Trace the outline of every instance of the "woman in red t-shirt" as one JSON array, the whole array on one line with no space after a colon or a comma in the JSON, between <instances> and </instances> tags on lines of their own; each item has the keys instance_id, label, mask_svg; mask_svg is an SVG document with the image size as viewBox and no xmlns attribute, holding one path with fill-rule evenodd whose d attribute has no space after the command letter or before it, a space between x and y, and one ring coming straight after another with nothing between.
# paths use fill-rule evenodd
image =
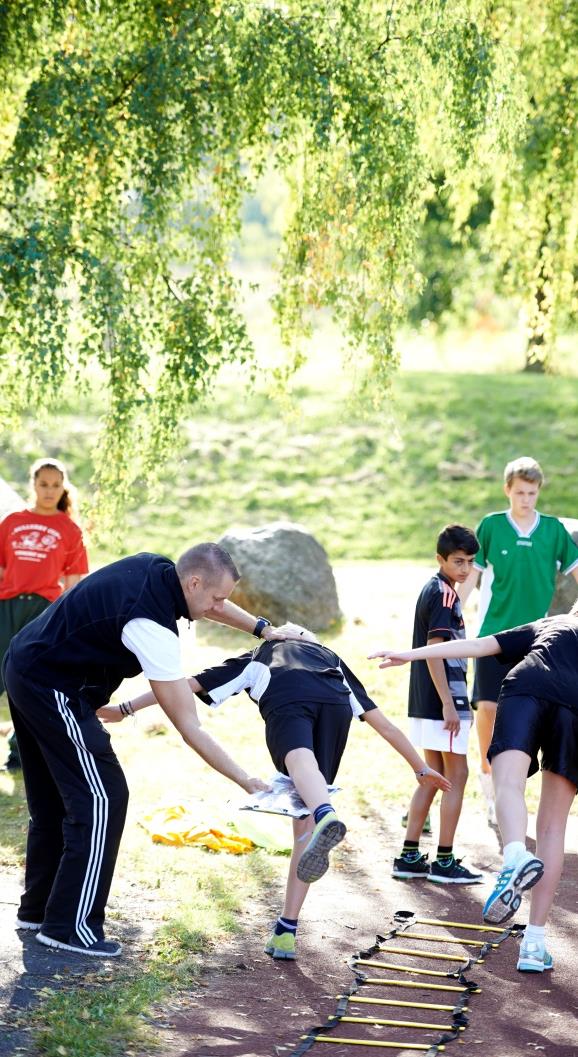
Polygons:
<instances>
[{"instance_id":1,"label":"woman in red t-shirt","mask_svg":"<svg viewBox=\"0 0 578 1057\"><path fill-rule=\"evenodd\" d=\"M30 471L32 501L29 507L9 514L0 524L0 666L13 636L40 613L64 591L73 586L88 572L88 561L81 530L72 518L74 491L63 464L56 459L42 458L34 463ZM18 757L11 751L6 767L19 767ZM0 693L4 690L0 667Z\"/></svg>"}]
</instances>

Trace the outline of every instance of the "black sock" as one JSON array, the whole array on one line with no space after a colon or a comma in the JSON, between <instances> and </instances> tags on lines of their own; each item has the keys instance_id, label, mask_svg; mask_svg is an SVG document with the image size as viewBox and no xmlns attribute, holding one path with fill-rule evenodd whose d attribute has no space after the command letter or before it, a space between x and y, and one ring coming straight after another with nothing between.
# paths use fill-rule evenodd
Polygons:
<instances>
[{"instance_id":1,"label":"black sock","mask_svg":"<svg viewBox=\"0 0 578 1057\"><path fill-rule=\"evenodd\" d=\"M439 845L437 851L436 860L443 865L448 865L452 861L453 857L453 845L447 846L443 846Z\"/></svg>"},{"instance_id":2,"label":"black sock","mask_svg":"<svg viewBox=\"0 0 578 1057\"><path fill-rule=\"evenodd\" d=\"M333 809L330 803L323 803L314 810L314 816L315 824L317 824L328 814L333 812Z\"/></svg>"},{"instance_id":3,"label":"black sock","mask_svg":"<svg viewBox=\"0 0 578 1057\"><path fill-rule=\"evenodd\" d=\"M401 855L412 862L418 858L420 854L419 849L419 841L413 841L405 840L404 843Z\"/></svg>"},{"instance_id":4,"label":"black sock","mask_svg":"<svg viewBox=\"0 0 578 1057\"><path fill-rule=\"evenodd\" d=\"M296 934L298 919L290 919L280 916L277 920L274 931L276 935L281 935L288 933Z\"/></svg>"}]
</instances>

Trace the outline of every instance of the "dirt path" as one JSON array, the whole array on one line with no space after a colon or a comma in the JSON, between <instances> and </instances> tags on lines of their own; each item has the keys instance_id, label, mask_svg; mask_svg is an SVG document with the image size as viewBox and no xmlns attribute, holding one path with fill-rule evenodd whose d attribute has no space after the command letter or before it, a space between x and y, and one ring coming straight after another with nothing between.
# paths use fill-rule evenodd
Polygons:
<instances>
[{"instance_id":1,"label":"dirt path","mask_svg":"<svg viewBox=\"0 0 578 1057\"><path fill-rule=\"evenodd\" d=\"M487 886L440 888L425 882L398 883L390 877L390 865L401 835L399 812L385 809L383 817L364 820L348 837L326 879L313 887L301 921L297 963L276 963L262 953L263 940L279 906L250 905L243 915L243 934L208 958L204 974L187 995L176 996L156 1021L162 1057L291 1057L301 1035L336 1011L336 998L353 980L346 959L372 944L376 933L388 930L394 910L411 909L424 916L477 923ZM483 990L470 1001L470 1024L462 1043L450 1044L445 1052L488 1057L526 1057L534 1053L550 1057L575 1057L578 1052L578 961L576 943L578 896L578 855L570 851L552 922L549 945L557 961L551 975L522 976L515 969L517 942L512 937L484 963L468 972ZM34 1053L25 1026L10 1030L11 1012L25 1009L35 1002L38 989L66 986L71 977L82 978L89 971L106 977L108 966L72 956L55 958L36 943L32 935L12 931L19 889L17 871L7 871L0 888L0 925L4 952L0 967L0 998L8 1011L0 1017L0 1057ZM483 816L471 806L463 821L462 832L468 835L468 861L490 872L499 865L499 847L495 833L486 826ZM315 1044L316 1057L329 1048L328 1057L353 1057L369 1048ZM572 817L567 847L578 848L578 820ZM125 935L128 958L139 956L140 941ZM354 1038L359 1029L349 1024L338 1032ZM393 1029L371 1029L375 1038L384 1038ZM411 1011L392 1010L389 1016L411 1018ZM415 992L419 1001L432 1001L431 994ZM388 1015L371 1010L369 1015Z\"/></svg>"},{"instance_id":2,"label":"dirt path","mask_svg":"<svg viewBox=\"0 0 578 1057\"><path fill-rule=\"evenodd\" d=\"M477 923L488 886L441 888L425 882L398 883L389 876L391 857L399 842L399 817L386 812L384 822L368 821L350 837L328 881L313 886L300 929L298 962L274 963L261 950L273 907L248 907L245 936L215 954L201 984L169 1012L161 1044L162 1057L290 1057L301 1035L335 1011L336 998L354 979L346 964L347 957L373 943L376 932L387 930L394 910L412 909L424 916ZM550 1057L576 1057L578 1050L578 963L575 934L578 899L578 855L569 854L550 933L550 945L557 963L552 974L521 975L516 971L517 941L512 937L482 965L468 971L483 990L471 999L469 1026L462 1043L449 1044L446 1051L488 1057L528 1057L532 1052ZM488 872L500 864L498 840L481 815L472 812L462 831L469 833L468 860ZM366 1047L316 1044L313 1051L318 1056L329 1050L327 1057L351 1057L357 1052L373 1052ZM392 1038L392 1029L371 1029L374 1038ZM360 1031L351 1024L337 1033L355 1037ZM568 844L576 848L577 827L574 820ZM431 994L418 993L418 1001L432 1001ZM392 1010L390 1016L404 1017L403 1011ZM416 1031L405 1034L415 1041ZM369 1015L388 1016L373 1010Z\"/></svg>"}]
</instances>

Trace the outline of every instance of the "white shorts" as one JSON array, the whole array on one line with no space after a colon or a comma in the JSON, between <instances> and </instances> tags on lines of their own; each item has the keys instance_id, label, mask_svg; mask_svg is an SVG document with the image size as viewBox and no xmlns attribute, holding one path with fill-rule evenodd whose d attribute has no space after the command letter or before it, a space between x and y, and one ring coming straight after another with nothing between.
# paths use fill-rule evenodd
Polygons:
<instances>
[{"instance_id":1,"label":"white shorts","mask_svg":"<svg viewBox=\"0 0 578 1057\"><path fill-rule=\"evenodd\" d=\"M409 717L409 727L408 736L414 747L465 755L467 754L469 734L472 724L471 713L460 714L460 731L456 734L444 729L444 721L412 717Z\"/></svg>"}]
</instances>

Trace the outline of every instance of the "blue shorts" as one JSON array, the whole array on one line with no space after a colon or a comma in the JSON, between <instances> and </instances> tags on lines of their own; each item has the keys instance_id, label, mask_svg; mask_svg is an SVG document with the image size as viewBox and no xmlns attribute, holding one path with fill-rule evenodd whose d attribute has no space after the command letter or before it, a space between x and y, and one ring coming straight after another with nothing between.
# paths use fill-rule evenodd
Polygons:
<instances>
[{"instance_id":1,"label":"blue shorts","mask_svg":"<svg viewBox=\"0 0 578 1057\"><path fill-rule=\"evenodd\" d=\"M488 753L489 760L505 751L512 750L522 751L531 757L529 775L536 773L539 768L560 775L578 787L578 714L566 707L550 701L525 695L500 697L492 740ZM538 757L539 751L541 756L540 763Z\"/></svg>"},{"instance_id":2,"label":"blue shorts","mask_svg":"<svg viewBox=\"0 0 578 1057\"><path fill-rule=\"evenodd\" d=\"M271 709L265 719L266 743L275 767L284 774L288 773L285 764L285 759L289 751L298 748L308 748L313 752L320 770L328 784L333 783L346 745L352 714L349 702L316 703L307 702L300 704L294 703Z\"/></svg>"}]
</instances>

